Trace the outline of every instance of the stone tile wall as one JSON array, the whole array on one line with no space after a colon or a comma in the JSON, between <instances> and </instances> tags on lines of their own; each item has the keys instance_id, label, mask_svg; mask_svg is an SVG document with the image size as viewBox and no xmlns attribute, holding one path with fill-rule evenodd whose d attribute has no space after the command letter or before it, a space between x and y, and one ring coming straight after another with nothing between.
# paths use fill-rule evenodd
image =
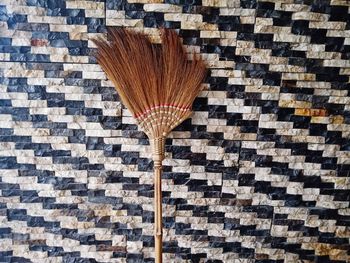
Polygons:
<instances>
[{"instance_id":1,"label":"stone tile wall","mask_svg":"<svg viewBox=\"0 0 350 263\"><path fill-rule=\"evenodd\" d=\"M134 27L153 35L156 42L159 27L176 28L187 47L202 53L211 68L204 89L195 103L193 117L174 130L166 144L167 156L163 178L164 199L164 262L261 262L349 262L350 203L350 98L349 94L350 56L350 3L346 0L268 0L116 0L94 1L32 0L0 0L0 262L153 262L153 182L148 140L119 101L118 95L91 55L94 48L91 39L104 33L107 26L123 26Z\"/></svg>"}]
</instances>

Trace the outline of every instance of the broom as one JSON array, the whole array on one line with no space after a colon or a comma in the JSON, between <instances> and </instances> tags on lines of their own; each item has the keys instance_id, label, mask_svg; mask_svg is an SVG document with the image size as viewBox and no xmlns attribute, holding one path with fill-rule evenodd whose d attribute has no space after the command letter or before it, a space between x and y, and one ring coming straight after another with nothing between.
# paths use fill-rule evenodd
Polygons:
<instances>
[{"instance_id":1,"label":"broom","mask_svg":"<svg viewBox=\"0 0 350 263\"><path fill-rule=\"evenodd\" d=\"M162 263L162 204L161 181L162 162L165 152L165 139L169 132L190 116L193 102L201 89L201 84L206 74L206 68L204 62L195 54L193 60L189 60L180 40L175 31L168 29L161 29L161 45L151 43L149 37L142 33L123 28L108 28L108 40L100 38L92 40L97 47L96 57L98 62L108 77L113 83L123 103L130 111L139 125L149 138L152 151L152 156L154 163L154 173L155 235L155 263Z\"/></svg>"}]
</instances>

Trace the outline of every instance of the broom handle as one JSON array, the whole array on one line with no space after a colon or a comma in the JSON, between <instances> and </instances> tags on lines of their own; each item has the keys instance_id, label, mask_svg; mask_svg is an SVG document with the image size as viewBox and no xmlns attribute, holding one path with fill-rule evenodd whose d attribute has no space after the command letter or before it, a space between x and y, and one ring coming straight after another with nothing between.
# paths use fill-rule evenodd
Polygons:
<instances>
[{"instance_id":1,"label":"broom handle","mask_svg":"<svg viewBox=\"0 0 350 263\"><path fill-rule=\"evenodd\" d=\"M154 165L154 196L155 216L154 231L155 231L154 235L155 241L155 263L162 263L162 204L162 192L161 183L162 165L162 161L164 158L165 148L164 150L165 138L162 137L160 138L151 139L152 150Z\"/></svg>"},{"instance_id":2,"label":"broom handle","mask_svg":"<svg viewBox=\"0 0 350 263\"><path fill-rule=\"evenodd\" d=\"M161 178L162 166L156 166L154 167L155 171L154 186L155 191L154 193L155 213L155 263L162 263L162 197L161 182Z\"/></svg>"}]
</instances>

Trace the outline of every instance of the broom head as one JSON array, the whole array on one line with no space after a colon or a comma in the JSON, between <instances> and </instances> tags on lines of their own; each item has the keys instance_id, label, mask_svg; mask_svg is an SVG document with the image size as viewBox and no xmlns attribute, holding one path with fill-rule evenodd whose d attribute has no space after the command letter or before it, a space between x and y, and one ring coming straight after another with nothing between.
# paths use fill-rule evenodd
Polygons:
<instances>
[{"instance_id":1,"label":"broom head","mask_svg":"<svg viewBox=\"0 0 350 263\"><path fill-rule=\"evenodd\" d=\"M100 38L93 40L97 48L96 59L108 77L113 83L123 103L131 112L141 127L150 138L165 138L170 131L190 116L193 102L201 89L201 84L206 74L206 68L204 62L195 53L193 59L189 60L178 36L174 30L166 29L161 29L161 36L162 44L153 44L147 35L124 28L108 28L108 40Z\"/></svg>"}]
</instances>

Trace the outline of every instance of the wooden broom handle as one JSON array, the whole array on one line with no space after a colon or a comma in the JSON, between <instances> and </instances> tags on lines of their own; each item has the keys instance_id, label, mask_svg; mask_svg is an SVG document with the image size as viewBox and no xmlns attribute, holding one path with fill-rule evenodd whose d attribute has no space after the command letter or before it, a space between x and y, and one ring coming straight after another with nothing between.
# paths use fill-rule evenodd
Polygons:
<instances>
[{"instance_id":1,"label":"wooden broom handle","mask_svg":"<svg viewBox=\"0 0 350 263\"><path fill-rule=\"evenodd\" d=\"M154 227L155 249L155 263L162 263L162 204L162 192L161 183L162 165L162 161L164 158L165 148L164 150L165 138L162 137L160 138L151 139L152 151L153 158L154 164L154 198L155 214Z\"/></svg>"},{"instance_id":2,"label":"wooden broom handle","mask_svg":"<svg viewBox=\"0 0 350 263\"><path fill-rule=\"evenodd\" d=\"M162 167L160 166L155 166L154 169L154 176L155 174L154 183L154 194L155 216L155 224L154 228L155 234L154 232L155 244L155 263L162 263L162 198L161 181L161 177Z\"/></svg>"}]
</instances>

